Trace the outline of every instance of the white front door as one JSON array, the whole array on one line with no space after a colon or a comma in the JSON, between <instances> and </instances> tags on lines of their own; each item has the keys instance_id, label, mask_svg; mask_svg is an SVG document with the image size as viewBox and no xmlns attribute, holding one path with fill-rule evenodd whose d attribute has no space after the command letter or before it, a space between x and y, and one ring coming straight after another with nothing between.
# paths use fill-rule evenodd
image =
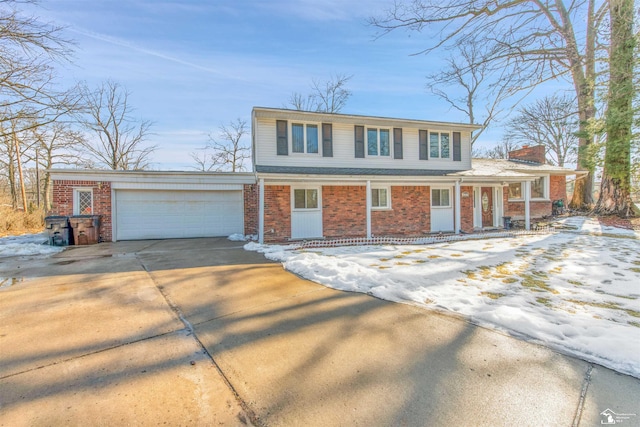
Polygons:
<instances>
[{"instance_id":1,"label":"white front door","mask_svg":"<svg viewBox=\"0 0 640 427\"><path fill-rule=\"evenodd\" d=\"M292 187L291 202L292 209L291 220L291 239L320 238L323 236L321 200L321 187Z\"/></svg>"},{"instance_id":2,"label":"white front door","mask_svg":"<svg viewBox=\"0 0 640 427\"><path fill-rule=\"evenodd\" d=\"M437 232L441 231L446 232L454 232L454 212L452 196L452 187L447 187L435 188L431 187L431 232Z\"/></svg>"}]
</instances>

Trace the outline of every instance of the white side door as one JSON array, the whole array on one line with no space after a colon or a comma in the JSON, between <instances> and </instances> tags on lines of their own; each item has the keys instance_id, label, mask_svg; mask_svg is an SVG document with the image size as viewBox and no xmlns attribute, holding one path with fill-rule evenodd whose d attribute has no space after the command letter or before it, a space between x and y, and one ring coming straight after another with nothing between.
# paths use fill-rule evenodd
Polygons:
<instances>
[{"instance_id":1,"label":"white side door","mask_svg":"<svg viewBox=\"0 0 640 427\"><path fill-rule=\"evenodd\" d=\"M292 208L291 221L291 239L320 238L323 236L321 200L321 187L310 187L292 187L291 192L291 204Z\"/></svg>"},{"instance_id":2,"label":"white side door","mask_svg":"<svg viewBox=\"0 0 640 427\"><path fill-rule=\"evenodd\" d=\"M453 194L452 187L431 187L431 206L430 210L431 216L431 232L454 232L454 221Z\"/></svg>"}]
</instances>

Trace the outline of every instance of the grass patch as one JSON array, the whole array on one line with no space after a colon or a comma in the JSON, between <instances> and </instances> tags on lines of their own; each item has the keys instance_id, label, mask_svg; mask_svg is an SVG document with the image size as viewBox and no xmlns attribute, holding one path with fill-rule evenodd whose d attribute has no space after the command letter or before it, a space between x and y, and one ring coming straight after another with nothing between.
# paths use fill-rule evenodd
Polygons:
<instances>
[{"instance_id":1,"label":"grass patch","mask_svg":"<svg viewBox=\"0 0 640 427\"><path fill-rule=\"evenodd\" d=\"M427 297L424 301L424 303L428 304L432 304L435 302L432 299L428 298Z\"/></svg>"},{"instance_id":2,"label":"grass patch","mask_svg":"<svg viewBox=\"0 0 640 427\"><path fill-rule=\"evenodd\" d=\"M461 272L466 275L468 279L473 280L477 280L477 278L476 274L474 270L465 270Z\"/></svg>"},{"instance_id":3,"label":"grass patch","mask_svg":"<svg viewBox=\"0 0 640 427\"><path fill-rule=\"evenodd\" d=\"M449 256L454 257L462 257L463 255L464 254L459 254L455 253L457 254L452 254Z\"/></svg>"},{"instance_id":4,"label":"grass patch","mask_svg":"<svg viewBox=\"0 0 640 427\"><path fill-rule=\"evenodd\" d=\"M421 259L419 260L415 260L414 263L423 264L421 263L426 263L426 260L421 260Z\"/></svg>"},{"instance_id":5,"label":"grass patch","mask_svg":"<svg viewBox=\"0 0 640 427\"><path fill-rule=\"evenodd\" d=\"M519 281L519 279L512 277L507 277L502 280L502 282L506 284L510 284L515 283Z\"/></svg>"},{"instance_id":6,"label":"grass patch","mask_svg":"<svg viewBox=\"0 0 640 427\"><path fill-rule=\"evenodd\" d=\"M548 298L541 297L537 297L536 300L538 303L546 306L550 308L552 308L551 300Z\"/></svg>"},{"instance_id":7,"label":"grass patch","mask_svg":"<svg viewBox=\"0 0 640 427\"><path fill-rule=\"evenodd\" d=\"M395 265L400 266L408 266L412 264L405 262L404 262L396 262Z\"/></svg>"},{"instance_id":8,"label":"grass patch","mask_svg":"<svg viewBox=\"0 0 640 427\"><path fill-rule=\"evenodd\" d=\"M534 271L534 273L528 274L524 273L519 275L522 279L521 284L524 287L528 288L533 291L540 292L544 291L549 292L556 294L559 292L551 288L548 284L544 277L540 275L536 275Z\"/></svg>"},{"instance_id":9,"label":"grass patch","mask_svg":"<svg viewBox=\"0 0 640 427\"><path fill-rule=\"evenodd\" d=\"M629 325L634 326L638 328L640 328L640 322L632 321L627 322Z\"/></svg>"},{"instance_id":10,"label":"grass patch","mask_svg":"<svg viewBox=\"0 0 640 427\"><path fill-rule=\"evenodd\" d=\"M390 258L381 258L380 261L382 262L386 262L390 260Z\"/></svg>"},{"instance_id":11,"label":"grass patch","mask_svg":"<svg viewBox=\"0 0 640 427\"><path fill-rule=\"evenodd\" d=\"M640 318L640 311L638 311L621 307L619 303L611 301L599 302L593 302L571 299L566 300L578 305L585 306L590 306L600 308L616 310L624 311L629 315L633 317Z\"/></svg>"},{"instance_id":12,"label":"grass patch","mask_svg":"<svg viewBox=\"0 0 640 427\"><path fill-rule=\"evenodd\" d=\"M506 294L494 292L481 292L480 295L489 297L490 298L494 300L496 300L500 298L505 296Z\"/></svg>"},{"instance_id":13,"label":"grass patch","mask_svg":"<svg viewBox=\"0 0 640 427\"><path fill-rule=\"evenodd\" d=\"M638 267L632 267L628 269L633 272L640 273L640 268Z\"/></svg>"},{"instance_id":14,"label":"grass patch","mask_svg":"<svg viewBox=\"0 0 640 427\"><path fill-rule=\"evenodd\" d=\"M581 282L576 280L567 280L568 283L573 285L576 286L584 286L584 283Z\"/></svg>"},{"instance_id":15,"label":"grass patch","mask_svg":"<svg viewBox=\"0 0 640 427\"><path fill-rule=\"evenodd\" d=\"M434 259L439 258L442 256L436 255L429 255L428 258L430 259Z\"/></svg>"},{"instance_id":16,"label":"grass patch","mask_svg":"<svg viewBox=\"0 0 640 427\"><path fill-rule=\"evenodd\" d=\"M388 269L391 267L387 266L380 266L377 268L382 269Z\"/></svg>"}]
</instances>

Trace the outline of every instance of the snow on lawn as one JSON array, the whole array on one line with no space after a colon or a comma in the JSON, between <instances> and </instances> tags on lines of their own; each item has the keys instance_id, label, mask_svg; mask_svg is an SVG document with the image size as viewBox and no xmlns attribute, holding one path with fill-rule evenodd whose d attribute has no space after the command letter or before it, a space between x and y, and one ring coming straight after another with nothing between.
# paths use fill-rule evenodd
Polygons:
<instances>
[{"instance_id":1,"label":"snow on lawn","mask_svg":"<svg viewBox=\"0 0 640 427\"><path fill-rule=\"evenodd\" d=\"M16 236L9 236L0 238L0 258L6 257L17 256L50 255L62 251L62 247L51 246L47 245L48 239L47 233L40 233L38 234L27 234Z\"/></svg>"},{"instance_id":2,"label":"snow on lawn","mask_svg":"<svg viewBox=\"0 0 640 427\"><path fill-rule=\"evenodd\" d=\"M578 228L574 232L443 243L431 245L341 247L303 250L291 246L269 246L252 243L245 245L245 249L262 251L268 258L281 261L286 269L321 284L337 289L367 293L383 299L458 313L478 324L509 332L515 335L640 378L640 239L627 230L617 229L597 230L589 220L571 218L566 225ZM586 233L607 233L599 236Z\"/></svg>"}]
</instances>

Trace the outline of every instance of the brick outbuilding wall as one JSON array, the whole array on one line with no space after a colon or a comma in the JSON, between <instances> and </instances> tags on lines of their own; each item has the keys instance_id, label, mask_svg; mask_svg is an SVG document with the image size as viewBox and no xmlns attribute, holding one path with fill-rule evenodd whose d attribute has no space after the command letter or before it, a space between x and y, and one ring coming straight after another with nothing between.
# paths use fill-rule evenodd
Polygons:
<instances>
[{"instance_id":1,"label":"brick outbuilding wall","mask_svg":"<svg viewBox=\"0 0 640 427\"><path fill-rule=\"evenodd\" d=\"M391 189L391 210L372 210L371 214L372 232L373 236L400 235L415 236L424 234L430 232L430 187L424 186L393 186Z\"/></svg>"},{"instance_id":2,"label":"brick outbuilding wall","mask_svg":"<svg viewBox=\"0 0 640 427\"><path fill-rule=\"evenodd\" d=\"M56 180L53 184L53 202L51 210L51 215L60 215L69 216L73 215L73 190L76 188L91 188L93 191L93 215L100 215L100 226L99 235L100 241L112 241L112 222L111 209L112 205L111 194L111 182Z\"/></svg>"},{"instance_id":3,"label":"brick outbuilding wall","mask_svg":"<svg viewBox=\"0 0 640 427\"><path fill-rule=\"evenodd\" d=\"M568 202L567 198L566 185L566 176L550 176L550 199L553 201L562 199L566 205Z\"/></svg>"},{"instance_id":4,"label":"brick outbuilding wall","mask_svg":"<svg viewBox=\"0 0 640 427\"><path fill-rule=\"evenodd\" d=\"M323 231L324 237L331 238L354 237L366 237L366 186L322 186Z\"/></svg>"}]
</instances>

